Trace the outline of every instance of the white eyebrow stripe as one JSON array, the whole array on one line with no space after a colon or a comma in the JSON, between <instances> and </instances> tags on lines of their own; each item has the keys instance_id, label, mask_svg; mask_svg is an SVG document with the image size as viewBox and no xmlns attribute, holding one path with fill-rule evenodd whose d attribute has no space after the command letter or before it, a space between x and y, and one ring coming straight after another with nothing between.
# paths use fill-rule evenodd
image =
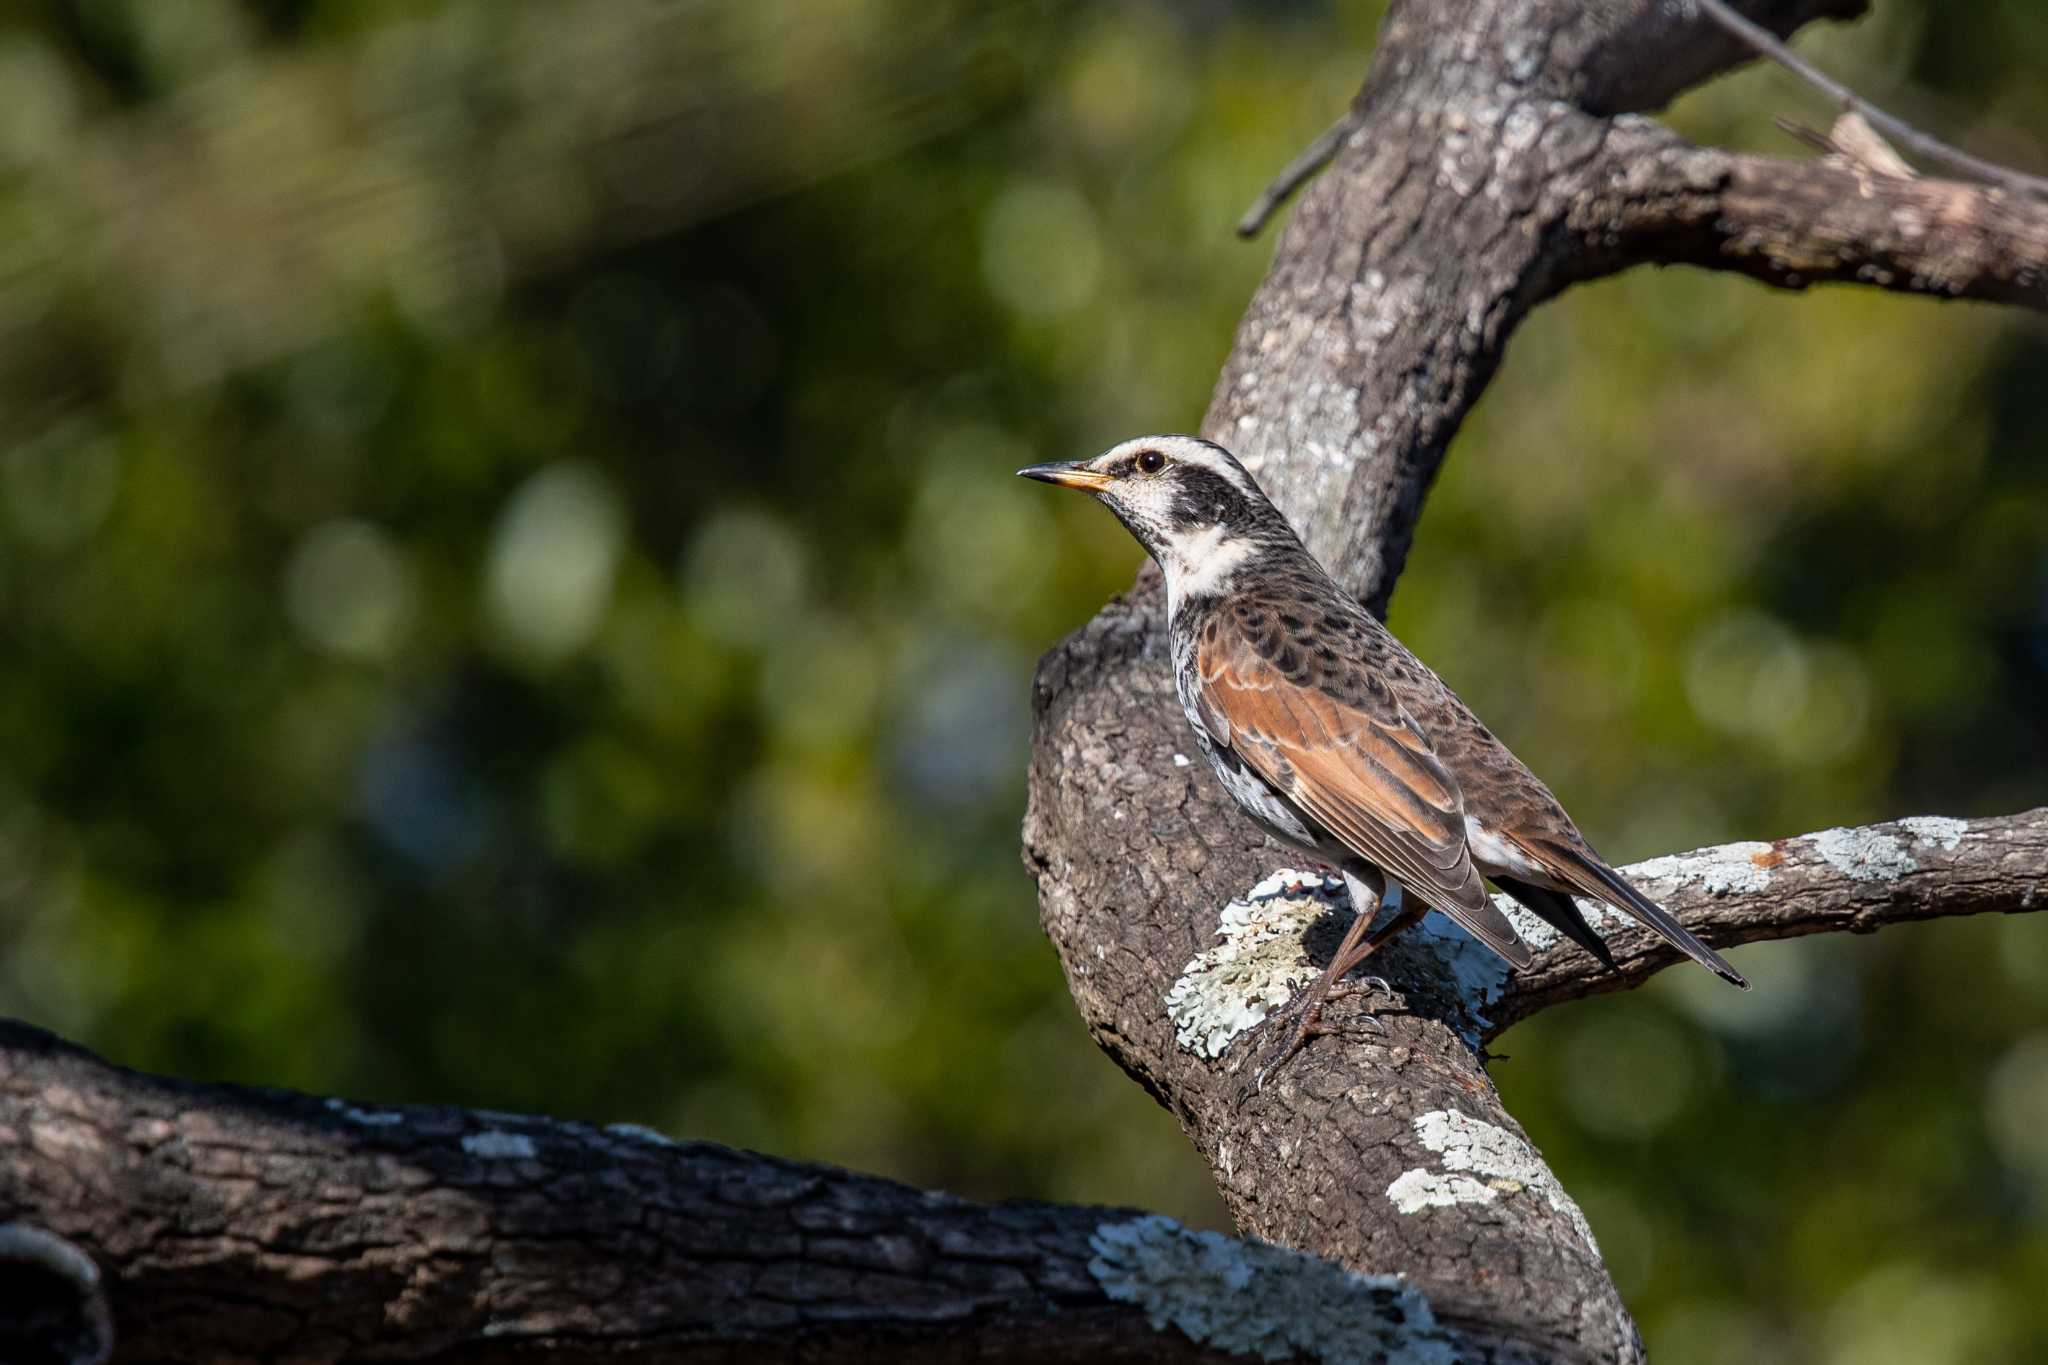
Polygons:
<instances>
[{"instance_id":1,"label":"white eyebrow stripe","mask_svg":"<svg viewBox=\"0 0 2048 1365\"><path fill-rule=\"evenodd\" d=\"M1176 461L1210 471L1222 477L1242 495L1264 497L1248 471L1225 449L1198 437L1182 434L1158 434L1129 439L1107 451L1102 458L1105 463L1132 458L1147 449L1156 449Z\"/></svg>"}]
</instances>

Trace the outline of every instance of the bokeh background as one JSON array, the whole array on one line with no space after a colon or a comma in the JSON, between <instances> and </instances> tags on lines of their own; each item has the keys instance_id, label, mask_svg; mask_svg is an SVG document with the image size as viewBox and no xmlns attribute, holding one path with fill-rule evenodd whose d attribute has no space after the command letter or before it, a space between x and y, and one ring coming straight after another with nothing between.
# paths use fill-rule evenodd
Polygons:
<instances>
[{"instance_id":1,"label":"bokeh background","mask_svg":"<svg viewBox=\"0 0 2048 1365\"><path fill-rule=\"evenodd\" d=\"M1228 230L1266 178L1337 113L1364 71L1379 6L1210 0L767 0L538 6L494 0L15 0L0 4L0 1006L140 1068L392 1100L447 1101L642 1124L988 1195L1136 1203L1216 1226L1220 1206L1172 1121L1094 1051L1067 1000L1016 855L1033 659L1131 578L1138 551L1100 510L1008 476L1145 430L1193 428L1269 249ZM1834 289L1799 298L1700 272L1639 272L1547 306L1523 332L1431 500L1393 622L1533 762L1616 859L1918 812L1988 814L2042 803L2048 780L2048 328L2022 314ZM2015 916L1740 951L1758 990L1738 998L1696 972L1548 1015L1507 1035L1499 1083L1590 1218L1659 1361L1993 1361L2048 1352L2048 918ZM1835 72L1976 150L2048 169L2048 18L2035 5L1884 2L1874 19L1801 40ZM1757 68L1688 97L1670 116L1698 139L1801 155L1769 119L1830 115L1787 77Z\"/></svg>"}]
</instances>

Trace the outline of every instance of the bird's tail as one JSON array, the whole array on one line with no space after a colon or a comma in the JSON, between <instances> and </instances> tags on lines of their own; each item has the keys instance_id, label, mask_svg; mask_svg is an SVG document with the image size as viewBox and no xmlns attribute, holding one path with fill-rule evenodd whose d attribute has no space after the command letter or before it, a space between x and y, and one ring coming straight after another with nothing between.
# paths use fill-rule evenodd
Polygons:
<instances>
[{"instance_id":1,"label":"bird's tail","mask_svg":"<svg viewBox=\"0 0 2048 1365\"><path fill-rule=\"evenodd\" d=\"M1749 989L1749 981L1660 906L1648 898L1588 849L1566 847L1546 841L1542 846L1528 849L1546 868L1580 894L1612 904L1651 928L1690 958L1738 988ZM1577 941L1579 936L1559 925ZM1532 905L1539 915L1544 911Z\"/></svg>"},{"instance_id":2,"label":"bird's tail","mask_svg":"<svg viewBox=\"0 0 2048 1365\"><path fill-rule=\"evenodd\" d=\"M1614 958L1603 938L1591 928L1569 894L1530 883L1495 875L1490 878L1495 885L1599 960L1610 970L1619 970Z\"/></svg>"}]
</instances>

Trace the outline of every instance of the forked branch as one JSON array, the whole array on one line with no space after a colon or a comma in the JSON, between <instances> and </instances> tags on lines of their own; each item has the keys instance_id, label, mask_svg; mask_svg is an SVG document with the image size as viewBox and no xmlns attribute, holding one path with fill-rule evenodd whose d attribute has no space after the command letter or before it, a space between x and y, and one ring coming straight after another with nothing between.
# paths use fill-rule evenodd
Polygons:
<instances>
[{"instance_id":1,"label":"forked branch","mask_svg":"<svg viewBox=\"0 0 2048 1365\"><path fill-rule=\"evenodd\" d=\"M1705 14L1758 52L1801 78L1844 110L1853 112L1924 160L1940 164L1971 178L2034 197L2048 196L2048 180L2018 171L1963 151L1884 111L1806 61L1770 31L1742 16L1722 0L1695 0Z\"/></svg>"}]
</instances>

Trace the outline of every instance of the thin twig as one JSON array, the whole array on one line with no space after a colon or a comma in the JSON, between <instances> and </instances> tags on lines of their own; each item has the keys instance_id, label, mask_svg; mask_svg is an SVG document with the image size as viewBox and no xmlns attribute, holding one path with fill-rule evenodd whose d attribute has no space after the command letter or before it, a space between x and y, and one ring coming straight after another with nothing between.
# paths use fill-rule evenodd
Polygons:
<instances>
[{"instance_id":1,"label":"thin twig","mask_svg":"<svg viewBox=\"0 0 2048 1365\"><path fill-rule=\"evenodd\" d=\"M1835 144L1828 135L1786 117L1774 115L1772 121L1781 131L1825 155L1831 155L1837 152Z\"/></svg>"},{"instance_id":2,"label":"thin twig","mask_svg":"<svg viewBox=\"0 0 2048 1365\"><path fill-rule=\"evenodd\" d=\"M1297 191L1332 160L1357 122L1355 112L1347 110L1345 114L1288 164L1264 190L1239 221L1235 229L1239 237L1248 239L1256 236L1279 208Z\"/></svg>"},{"instance_id":3,"label":"thin twig","mask_svg":"<svg viewBox=\"0 0 2048 1365\"><path fill-rule=\"evenodd\" d=\"M1772 33L1734 11L1722 0L1695 0L1706 15L1759 53L1794 73L1846 109L1854 111L1917 156L1944 165L1973 178L2035 196L2048 197L2048 180L2022 173L1964 152L1883 111L1802 59Z\"/></svg>"}]
</instances>

